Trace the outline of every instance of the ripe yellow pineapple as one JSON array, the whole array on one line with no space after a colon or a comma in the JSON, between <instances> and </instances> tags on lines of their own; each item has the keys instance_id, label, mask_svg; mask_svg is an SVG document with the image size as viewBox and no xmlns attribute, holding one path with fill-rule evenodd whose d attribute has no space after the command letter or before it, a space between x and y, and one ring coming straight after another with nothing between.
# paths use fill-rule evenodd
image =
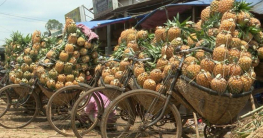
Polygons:
<instances>
[{"instance_id":1,"label":"ripe yellow pineapple","mask_svg":"<svg viewBox=\"0 0 263 138\"><path fill-rule=\"evenodd\" d=\"M129 41L127 45L127 48L130 48L135 52L139 51L140 49L137 43L135 42L137 41Z\"/></svg>"},{"instance_id":2,"label":"ripe yellow pineapple","mask_svg":"<svg viewBox=\"0 0 263 138\"><path fill-rule=\"evenodd\" d=\"M252 59L251 58L246 56L242 56L242 58L241 56L238 62L239 65L243 70L244 71L246 72L249 71L249 70L252 65Z\"/></svg>"},{"instance_id":3,"label":"ripe yellow pineapple","mask_svg":"<svg viewBox=\"0 0 263 138\"><path fill-rule=\"evenodd\" d=\"M232 41L232 35L227 31L224 30L220 32L216 37L216 47L217 47L223 44L227 47L230 47L230 45Z\"/></svg>"},{"instance_id":4,"label":"ripe yellow pineapple","mask_svg":"<svg viewBox=\"0 0 263 138\"><path fill-rule=\"evenodd\" d=\"M239 50L241 50L241 39L237 37L233 37L232 40L231 44L231 48L235 48Z\"/></svg>"},{"instance_id":5,"label":"ripe yellow pineapple","mask_svg":"<svg viewBox=\"0 0 263 138\"><path fill-rule=\"evenodd\" d=\"M243 91L246 92L250 90L252 85L253 85L253 79L251 77L248 73L244 73L241 77L241 81L243 82Z\"/></svg>"},{"instance_id":6,"label":"ripe yellow pineapple","mask_svg":"<svg viewBox=\"0 0 263 138\"><path fill-rule=\"evenodd\" d=\"M110 84L111 81L115 79L114 75L107 75L106 77L105 75L104 82L106 84Z\"/></svg>"},{"instance_id":7,"label":"ripe yellow pineapple","mask_svg":"<svg viewBox=\"0 0 263 138\"><path fill-rule=\"evenodd\" d=\"M242 70L240 66L238 64L234 63L235 64L229 64L229 69L230 67L229 74L231 76L236 76L236 75L240 76L242 72Z\"/></svg>"},{"instance_id":8,"label":"ripe yellow pineapple","mask_svg":"<svg viewBox=\"0 0 263 138\"><path fill-rule=\"evenodd\" d=\"M211 89L219 93L219 94L223 94L226 90L227 86L227 81L220 75L222 74L218 74L214 79L212 79L211 83L210 87L211 85Z\"/></svg>"},{"instance_id":9,"label":"ripe yellow pineapple","mask_svg":"<svg viewBox=\"0 0 263 138\"><path fill-rule=\"evenodd\" d=\"M159 69L154 69L150 72L149 77L149 78L153 80L157 83L159 83L162 79L162 71Z\"/></svg>"},{"instance_id":10,"label":"ripe yellow pineapple","mask_svg":"<svg viewBox=\"0 0 263 138\"><path fill-rule=\"evenodd\" d=\"M174 39L170 42L170 46L173 46L175 48L179 46L182 46L183 45L183 41L181 37L178 37Z\"/></svg>"},{"instance_id":11,"label":"ripe yellow pineapple","mask_svg":"<svg viewBox=\"0 0 263 138\"><path fill-rule=\"evenodd\" d=\"M235 62L233 61L238 61L238 60L240 56L240 51L236 48L231 48L229 51L228 61L231 63Z\"/></svg>"},{"instance_id":12,"label":"ripe yellow pineapple","mask_svg":"<svg viewBox=\"0 0 263 138\"><path fill-rule=\"evenodd\" d=\"M163 70L166 64L167 66L168 63L168 61L165 54L162 58L158 59L156 66L157 69L161 69L163 72Z\"/></svg>"},{"instance_id":13,"label":"ripe yellow pineapple","mask_svg":"<svg viewBox=\"0 0 263 138\"><path fill-rule=\"evenodd\" d=\"M231 19L226 19L222 21L221 22L219 29L219 31L224 31L222 30L229 31L230 31L231 34L234 33L236 27L236 23L235 23L234 19L230 18Z\"/></svg>"},{"instance_id":14,"label":"ripe yellow pineapple","mask_svg":"<svg viewBox=\"0 0 263 138\"><path fill-rule=\"evenodd\" d=\"M146 79L143 84L143 89L149 89L155 91L156 89L156 82L154 80L150 79Z\"/></svg>"},{"instance_id":15,"label":"ripe yellow pineapple","mask_svg":"<svg viewBox=\"0 0 263 138\"><path fill-rule=\"evenodd\" d=\"M59 57L60 60L64 62L67 62L69 57L69 54L63 50L60 54Z\"/></svg>"},{"instance_id":16,"label":"ripe yellow pineapple","mask_svg":"<svg viewBox=\"0 0 263 138\"><path fill-rule=\"evenodd\" d=\"M217 61L223 61L228 58L229 52L227 48L226 49L225 45L221 45L221 46L215 48L213 52L213 59Z\"/></svg>"},{"instance_id":17,"label":"ripe yellow pineapple","mask_svg":"<svg viewBox=\"0 0 263 138\"><path fill-rule=\"evenodd\" d=\"M232 9L234 5L235 0L221 0L219 6L218 11L222 13L223 13Z\"/></svg>"},{"instance_id":18,"label":"ripe yellow pineapple","mask_svg":"<svg viewBox=\"0 0 263 138\"><path fill-rule=\"evenodd\" d=\"M136 38L139 39L146 39L148 36L148 32L145 30L141 30L136 33Z\"/></svg>"},{"instance_id":19,"label":"ripe yellow pineapple","mask_svg":"<svg viewBox=\"0 0 263 138\"><path fill-rule=\"evenodd\" d=\"M195 79L198 74L201 70L201 69L200 65L199 65L195 63L191 63L188 67L187 65L186 72L186 76L191 79Z\"/></svg>"},{"instance_id":20,"label":"ripe yellow pineapple","mask_svg":"<svg viewBox=\"0 0 263 138\"><path fill-rule=\"evenodd\" d=\"M200 85L205 87L210 88L210 84L212 79L212 76L209 72L202 69L201 70L197 76L196 77L196 83Z\"/></svg>"},{"instance_id":21,"label":"ripe yellow pineapple","mask_svg":"<svg viewBox=\"0 0 263 138\"><path fill-rule=\"evenodd\" d=\"M228 81L228 89L230 93L237 94L241 93L243 89L243 83L240 77L241 76L231 76Z\"/></svg>"},{"instance_id":22,"label":"ripe yellow pineapple","mask_svg":"<svg viewBox=\"0 0 263 138\"><path fill-rule=\"evenodd\" d=\"M169 59L174 55L174 47L170 45L167 45L167 43L162 47L161 52L162 56L166 55L166 58Z\"/></svg>"},{"instance_id":23,"label":"ripe yellow pineapple","mask_svg":"<svg viewBox=\"0 0 263 138\"><path fill-rule=\"evenodd\" d=\"M168 42L170 42L174 39L181 36L181 29L178 27L172 26L174 27L170 27L167 32L166 34L166 31L163 35L163 39L164 41L168 40Z\"/></svg>"},{"instance_id":24,"label":"ripe yellow pineapple","mask_svg":"<svg viewBox=\"0 0 263 138\"><path fill-rule=\"evenodd\" d=\"M125 71L127 68L128 65L129 67L130 63L128 60L129 59L125 59L120 62L119 70L121 71Z\"/></svg>"},{"instance_id":25,"label":"ripe yellow pineapple","mask_svg":"<svg viewBox=\"0 0 263 138\"><path fill-rule=\"evenodd\" d=\"M261 59L263 59L263 47L259 47L261 48L257 49L258 54L258 58Z\"/></svg>"},{"instance_id":26,"label":"ripe yellow pineapple","mask_svg":"<svg viewBox=\"0 0 263 138\"><path fill-rule=\"evenodd\" d=\"M237 17L236 13L235 13L232 11L229 11L225 12L222 16L222 17L221 21L229 19L233 19L233 20L236 24Z\"/></svg>"},{"instance_id":27,"label":"ripe yellow pineapple","mask_svg":"<svg viewBox=\"0 0 263 138\"><path fill-rule=\"evenodd\" d=\"M85 39L82 37L78 37L77 42L78 46L84 46L85 43Z\"/></svg>"},{"instance_id":28,"label":"ripe yellow pineapple","mask_svg":"<svg viewBox=\"0 0 263 138\"><path fill-rule=\"evenodd\" d=\"M156 27L155 34L155 38L156 42L165 41L163 38L164 33L167 33L165 31L167 30L163 27L161 26L157 26L159 27Z\"/></svg>"},{"instance_id":29,"label":"ripe yellow pineapple","mask_svg":"<svg viewBox=\"0 0 263 138\"><path fill-rule=\"evenodd\" d=\"M149 76L147 72L143 72L145 73L142 73L137 77L137 81L140 86L144 86L143 85L146 79L148 79L148 75Z\"/></svg>"},{"instance_id":30,"label":"ripe yellow pineapple","mask_svg":"<svg viewBox=\"0 0 263 138\"><path fill-rule=\"evenodd\" d=\"M207 7L201 11L201 20L203 21L207 21L209 19L210 15L210 6Z\"/></svg>"},{"instance_id":31,"label":"ripe yellow pineapple","mask_svg":"<svg viewBox=\"0 0 263 138\"><path fill-rule=\"evenodd\" d=\"M214 76L217 76L219 73L223 78L227 78L229 76L229 72L230 70L229 65L221 63L217 63L214 68L213 71Z\"/></svg>"},{"instance_id":32,"label":"ripe yellow pineapple","mask_svg":"<svg viewBox=\"0 0 263 138\"><path fill-rule=\"evenodd\" d=\"M205 59L202 59L200 63L201 69L203 69L210 72L214 72L213 71L215 64L215 63L212 59L208 58L203 58Z\"/></svg>"},{"instance_id":33,"label":"ripe yellow pineapple","mask_svg":"<svg viewBox=\"0 0 263 138\"><path fill-rule=\"evenodd\" d=\"M145 70L143 66L141 65L137 65L134 69L134 74L137 78L141 73L145 72Z\"/></svg>"},{"instance_id":34,"label":"ripe yellow pineapple","mask_svg":"<svg viewBox=\"0 0 263 138\"><path fill-rule=\"evenodd\" d=\"M215 14L215 13L219 12L219 5L221 4L220 1L222 0L213 0L210 5L210 8L211 12L210 10L211 14Z\"/></svg>"},{"instance_id":35,"label":"ripe yellow pineapple","mask_svg":"<svg viewBox=\"0 0 263 138\"><path fill-rule=\"evenodd\" d=\"M249 26L253 26L259 28L261 27L261 23L257 18L253 17L251 17L249 21Z\"/></svg>"}]
</instances>

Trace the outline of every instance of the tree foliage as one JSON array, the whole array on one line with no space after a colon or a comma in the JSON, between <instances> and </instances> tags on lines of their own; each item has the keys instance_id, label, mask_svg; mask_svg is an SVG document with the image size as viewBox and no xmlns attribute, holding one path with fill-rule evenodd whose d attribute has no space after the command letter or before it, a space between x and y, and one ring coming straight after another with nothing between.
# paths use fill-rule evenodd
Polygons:
<instances>
[{"instance_id":1,"label":"tree foliage","mask_svg":"<svg viewBox=\"0 0 263 138\"><path fill-rule=\"evenodd\" d=\"M55 19L51 19L49 20L48 21L45 26L45 27L47 30L47 31L55 29L58 30L62 30L63 26L64 25L57 20Z\"/></svg>"}]
</instances>

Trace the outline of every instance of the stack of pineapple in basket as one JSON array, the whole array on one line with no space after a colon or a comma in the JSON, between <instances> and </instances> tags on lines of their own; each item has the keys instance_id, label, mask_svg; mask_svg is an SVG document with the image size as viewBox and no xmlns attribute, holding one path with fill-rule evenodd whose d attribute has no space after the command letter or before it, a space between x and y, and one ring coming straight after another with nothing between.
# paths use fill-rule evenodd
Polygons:
<instances>
[{"instance_id":1,"label":"stack of pineapple in basket","mask_svg":"<svg viewBox=\"0 0 263 138\"><path fill-rule=\"evenodd\" d=\"M132 63L127 59L127 55L132 54L139 58L149 57L153 59L144 63L135 64L134 71L136 80L141 87L157 91L161 88L166 88L163 84L164 78L170 73L172 68L177 68L179 64L182 55L173 52L179 45L181 49L187 49L200 46L210 48L214 52L210 54L202 50L190 53L187 55L182 68L182 73L190 79L200 85L222 93L226 92L236 94L249 91L256 77L256 75L253 68L257 66L263 57L263 50L262 46L263 40L263 34L260 21L251 14L250 10L251 8L249 4L243 1L239 2L232 0L215 0L201 12L201 19L196 23L187 20L179 23L179 16L175 17L173 21L168 20L165 26L157 26L153 35L144 30L138 31L132 28L123 31L119 39L118 44L115 48L112 56L122 60L117 65L115 60L113 64L108 64L107 68L103 70L103 77L105 82L115 85L120 85L120 79L124 71L124 67Z\"/></svg>"},{"instance_id":2,"label":"stack of pineapple in basket","mask_svg":"<svg viewBox=\"0 0 263 138\"><path fill-rule=\"evenodd\" d=\"M34 74L35 74L37 70L37 66L39 58L47 52L47 48L48 49L54 45L56 40L51 38L47 38L41 37L41 35L40 31L34 31L32 35L31 41L32 42L28 41L25 45L26 45L20 55L15 58L17 59L12 60L15 65L14 64L14 68L11 68L12 72L11 70L9 74L9 79L11 82L12 83L18 84L23 83L31 85L35 82Z\"/></svg>"},{"instance_id":3,"label":"stack of pineapple in basket","mask_svg":"<svg viewBox=\"0 0 263 138\"><path fill-rule=\"evenodd\" d=\"M98 46L97 41L92 42L88 41L88 37L83 33L81 29L77 27L77 26L73 20L67 17L65 28L65 32L64 37L61 44L51 48L46 54L40 61L42 64L39 65L37 75L40 81L40 84L45 87L52 91L57 90L65 86L76 85L80 82L86 82L86 76L89 75L90 71L96 65L98 54Z\"/></svg>"}]
</instances>

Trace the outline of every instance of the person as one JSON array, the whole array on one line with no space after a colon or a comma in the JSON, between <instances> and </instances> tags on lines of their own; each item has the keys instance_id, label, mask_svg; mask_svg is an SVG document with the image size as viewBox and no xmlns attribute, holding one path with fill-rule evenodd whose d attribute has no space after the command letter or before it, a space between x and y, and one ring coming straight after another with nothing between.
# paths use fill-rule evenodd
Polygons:
<instances>
[{"instance_id":1,"label":"person","mask_svg":"<svg viewBox=\"0 0 263 138\"><path fill-rule=\"evenodd\" d=\"M98 109L99 111L97 103L94 97L92 96L90 99L90 100L86 107L83 109L84 111L81 116L82 120L82 122L84 122L89 121L94 122L95 120L98 116ZM104 108L105 108L109 105L110 101L110 99L106 96L100 92L97 92L97 93L101 98L104 104ZM113 127L115 122L116 122L115 115L115 111L111 113L110 113L108 121L108 126ZM97 127L100 127L101 121L100 123L100 119L97 125ZM115 128L110 128L113 129ZM87 96L86 98L88 98Z\"/></svg>"}]
</instances>

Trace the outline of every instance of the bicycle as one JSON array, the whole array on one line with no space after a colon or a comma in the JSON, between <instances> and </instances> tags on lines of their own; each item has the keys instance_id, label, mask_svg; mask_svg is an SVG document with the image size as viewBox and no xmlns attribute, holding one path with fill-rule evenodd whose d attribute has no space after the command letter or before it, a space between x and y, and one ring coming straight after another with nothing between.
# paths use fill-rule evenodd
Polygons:
<instances>
[{"instance_id":1,"label":"bicycle","mask_svg":"<svg viewBox=\"0 0 263 138\"><path fill-rule=\"evenodd\" d=\"M121 81L123 85L119 87L120 86L109 85L104 83L104 82L101 77L100 80L101 86L99 87L93 88L87 91L82 95L81 95L75 103L72 110L71 119L72 128L74 133L76 137L82 137L86 134L87 134L93 129L100 124L101 118L104 111L105 106L107 106L111 100L115 99L118 96L124 93L128 90L128 85L131 77L134 81L135 80L133 74L133 67L136 62L141 62L150 60L150 58L140 59L135 58L137 57L131 56L129 58L132 62L132 64L126 68L125 74L122 78ZM98 108L95 114L96 114L94 119L90 119L88 114L84 113L84 108L88 105L91 98L94 98L95 103L97 104L97 108ZM107 98L106 102L101 98L101 94L105 95ZM122 117L125 118L125 116L123 113ZM120 107L118 110L122 110Z\"/></svg>"},{"instance_id":2,"label":"bicycle","mask_svg":"<svg viewBox=\"0 0 263 138\"><path fill-rule=\"evenodd\" d=\"M121 95L114 99L109 105L106 109L102 117L101 132L103 138L110 137L173 137L181 137L182 133L182 122L180 114L177 108L174 103L176 101L172 95L174 91L174 87L181 73L183 62L187 53L200 49L204 50L208 52L212 52L211 50L204 47L196 47L191 49L185 50L176 49L176 52L183 54L179 66L176 70L175 74L170 73L164 81L164 85L169 84L166 92L165 93L144 89L132 90ZM116 108L125 109L127 121L123 121L119 116L115 116L116 118L109 117L112 112L116 112ZM143 108L143 110L137 110L134 105L141 105ZM114 130L109 129L109 126L112 126ZM111 119L111 122L107 121Z\"/></svg>"},{"instance_id":3,"label":"bicycle","mask_svg":"<svg viewBox=\"0 0 263 138\"><path fill-rule=\"evenodd\" d=\"M47 119L52 128L57 132L65 136L74 136L74 135L71 128L71 121L70 117L72 108L74 104L78 98L80 94L84 93L88 90L97 86L97 83L101 75L101 73L104 68L106 63L110 61L120 61L115 59L110 60L102 59L104 58L99 58L98 64L99 62L102 66L102 68L101 68L95 72L94 77L86 83L79 83L79 85L73 85L64 87L60 89L53 93L51 97L50 97L46 107L46 113ZM100 105L100 103L97 104Z\"/></svg>"}]
</instances>

